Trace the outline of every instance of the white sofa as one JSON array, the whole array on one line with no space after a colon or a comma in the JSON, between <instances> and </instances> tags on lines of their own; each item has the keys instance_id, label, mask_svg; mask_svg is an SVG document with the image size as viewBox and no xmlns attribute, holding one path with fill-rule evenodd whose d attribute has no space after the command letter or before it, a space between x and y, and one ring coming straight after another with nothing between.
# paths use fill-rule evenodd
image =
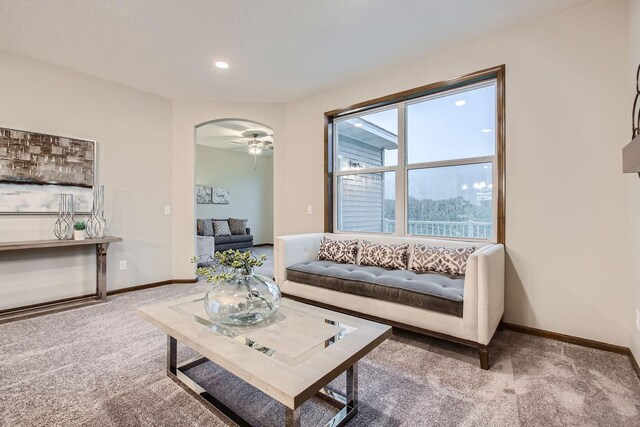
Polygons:
<instances>
[{"instance_id":1,"label":"white sofa","mask_svg":"<svg viewBox=\"0 0 640 427\"><path fill-rule=\"evenodd\" d=\"M504 246L500 244L492 244L408 237L347 234L316 233L276 237L275 247L275 278L283 293L289 297L313 304L385 322L391 325L446 339L478 348L481 368L489 369L489 344L501 320L504 310ZM358 239L381 243L409 243L411 249L415 243L444 247L456 247L475 246L477 249L468 259L464 280L462 317L429 310L417 307L287 280L287 268L299 263L315 260L320 247L320 243L323 236L333 239Z\"/></svg>"},{"instance_id":2,"label":"white sofa","mask_svg":"<svg viewBox=\"0 0 640 427\"><path fill-rule=\"evenodd\" d=\"M200 236L196 235L197 247L197 264L203 264L209 262L213 256L215 252L215 241L213 236Z\"/></svg>"}]
</instances>

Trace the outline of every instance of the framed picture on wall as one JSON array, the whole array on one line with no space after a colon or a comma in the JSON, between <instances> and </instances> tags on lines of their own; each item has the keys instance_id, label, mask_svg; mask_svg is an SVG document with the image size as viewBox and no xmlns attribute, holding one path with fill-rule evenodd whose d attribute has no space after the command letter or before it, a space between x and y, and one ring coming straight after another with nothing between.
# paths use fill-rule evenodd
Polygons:
<instances>
[{"instance_id":1,"label":"framed picture on wall","mask_svg":"<svg viewBox=\"0 0 640 427\"><path fill-rule=\"evenodd\" d=\"M214 204L229 204L229 189L219 188L212 188L212 199L211 203Z\"/></svg>"},{"instance_id":2,"label":"framed picture on wall","mask_svg":"<svg viewBox=\"0 0 640 427\"><path fill-rule=\"evenodd\" d=\"M197 186L196 189L196 203L199 204L211 204L212 202L212 196L211 187Z\"/></svg>"},{"instance_id":3,"label":"framed picture on wall","mask_svg":"<svg viewBox=\"0 0 640 427\"><path fill-rule=\"evenodd\" d=\"M0 213L10 214L21 213L31 214L36 213L52 214L57 213L60 194L73 194L75 213L90 213L93 202L93 190L95 171L96 142L92 141L5 128L0 128Z\"/></svg>"}]
</instances>

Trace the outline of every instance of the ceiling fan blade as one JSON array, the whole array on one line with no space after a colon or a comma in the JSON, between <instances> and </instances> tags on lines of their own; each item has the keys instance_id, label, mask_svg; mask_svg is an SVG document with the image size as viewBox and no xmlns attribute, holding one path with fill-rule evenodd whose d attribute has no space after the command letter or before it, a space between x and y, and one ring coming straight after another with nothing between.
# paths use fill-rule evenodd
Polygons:
<instances>
[{"instance_id":1,"label":"ceiling fan blade","mask_svg":"<svg viewBox=\"0 0 640 427\"><path fill-rule=\"evenodd\" d=\"M246 145L245 143L240 141L234 140L230 140L229 142L240 145Z\"/></svg>"}]
</instances>

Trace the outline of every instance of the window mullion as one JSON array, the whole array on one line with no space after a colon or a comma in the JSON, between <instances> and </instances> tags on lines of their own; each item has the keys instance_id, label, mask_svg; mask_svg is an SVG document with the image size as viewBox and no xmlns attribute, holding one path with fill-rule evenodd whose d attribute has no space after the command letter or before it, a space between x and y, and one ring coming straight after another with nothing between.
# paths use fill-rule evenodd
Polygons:
<instances>
[{"instance_id":1,"label":"window mullion","mask_svg":"<svg viewBox=\"0 0 640 427\"><path fill-rule=\"evenodd\" d=\"M401 102L398 106L398 132L397 136L398 146L398 166L395 178L396 182L396 213L395 217L396 223L395 233L402 236L406 234L406 183L406 125L405 116L406 104Z\"/></svg>"},{"instance_id":2,"label":"window mullion","mask_svg":"<svg viewBox=\"0 0 640 427\"><path fill-rule=\"evenodd\" d=\"M331 141L333 148L332 152L333 156L333 175L332 182L333 192L332 196L333 218L333 228L332 232L335 233L339 231L343 222L338 220L338 216L343 212L339 205L340 199L338 196L338 142L337 144L338 136L336 122L331 122L332 130L331 135L333 139Z\"/></svg>"},{"instance_id":3,"label":"window mullion","mask_svg":"<svg viewBox=\"0 0 640 427\"><path fill-rule=\"evenodd\" d=\"M386 167L365 168L349 170L337 171L335 176L347 176L365 174L391 172L395 171L398 168L395 166L384 166Z\"/></svg>"},{"instance_id":4,"label":"window mullion","mask_svg":"<svg viewBox=\"0 0 640 427\"><path fill-rule=\"evenodd\" d=\"M407 165L407 169L423 169L440 167L468 165L472 164L491 163L493 162L496 156L492 155L493 156L487 156L467 158L455 159L438 161L418 163L415 163Z\"/></svg>"}]
</instances>

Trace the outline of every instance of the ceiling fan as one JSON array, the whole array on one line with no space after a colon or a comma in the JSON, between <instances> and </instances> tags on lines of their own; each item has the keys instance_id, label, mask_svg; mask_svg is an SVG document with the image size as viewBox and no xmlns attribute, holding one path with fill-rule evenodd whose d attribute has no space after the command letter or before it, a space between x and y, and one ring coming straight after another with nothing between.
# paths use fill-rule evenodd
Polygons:
<instances>
[{"instance_id":1,"label":"ceiling fan","mask_svg":"<svg viewBox=\"0 0 640 427\"><path fill-rule=\"evenodd\" d=\"M273 144L272 135L268 134L266 131L257 129L250 129L242 132L243 138L236 140L230 140L231 143L242 145L246 147L248 151L248 153L254 156L254 169L256 166L257 160L257 156L261 154L263 150L273 150Z\"/></svg>"},{"instance_id":2,"label":"ceiling fan","mask_svg":"<svg viewBox=\"0 0 640 427\"><path fill-rule=\"evenodd\" d=\"M255 155L260 154L262 150L273 149L272 143L273 144L272 136L263 130L253 129L242 131L243 138L229 141L235 144L243 145L247 148L249 153Z\"/></svg>"}]
</instances>

